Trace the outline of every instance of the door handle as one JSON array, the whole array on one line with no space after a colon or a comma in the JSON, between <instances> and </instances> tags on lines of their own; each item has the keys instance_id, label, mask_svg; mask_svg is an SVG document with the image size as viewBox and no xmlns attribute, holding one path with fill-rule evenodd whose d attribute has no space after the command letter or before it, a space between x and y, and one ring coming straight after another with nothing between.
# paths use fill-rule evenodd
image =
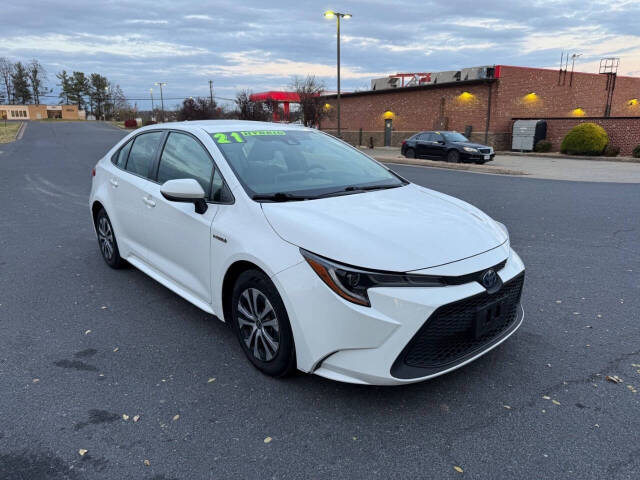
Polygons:
<instances>
[{"instance_id":1,"label":"door handle","mask_svg":"<svg viewBox=\"0 0 640 480\"><path fill-rule=\"evenodd\" d=\"M112 178L111 177L110 182L113 188L117 188L118 187L118 183L116 179Z\"/></svg>"},{"instance_id":2,"label":"door handle","mask_svg":"<svg viewBox=\"0 0 640 480\"><path fill-rule=\"evenodd\" d=\"M151 197L143 197L143 200L146 205L150 207L155 207L156 205L155 201L152 200Z\"/></svg>"}]
</instances>

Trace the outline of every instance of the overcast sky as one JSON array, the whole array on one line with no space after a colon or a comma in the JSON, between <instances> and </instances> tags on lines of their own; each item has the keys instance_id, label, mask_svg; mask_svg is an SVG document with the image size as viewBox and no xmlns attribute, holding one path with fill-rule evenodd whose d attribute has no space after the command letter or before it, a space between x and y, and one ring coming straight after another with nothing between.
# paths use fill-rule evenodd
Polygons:
<instances>
[{"instance_id":1,"label":"overcast sky","mask_svg":"<svg viewBox=\"0 0 640 480\"><path fill-rule=\"evenodd\" d=\"M432 1L417 0L315 1L168 1L63 1L3 0L0 9L1 34L0 55L15 60L39 59L47 69L51 86L57 91L55 73L63 69L101 73L120 86L129 98L148 98L155 81L167 82L164 92L166 98L209 95L208 79L213 79L215 96L233 98L238 90L248 88L255 92L286 88L293 75L314 74L322 78L329 90L336 89L335 70L336 55L335 22L323 18L322 12L329 8L353 14L353 18L342 23L342 90L368 88L371 78L399 72L427 72L483 65L501 64L558 68L561 50L582 53L577 70L595 72L602 56L621 56L620 74L640 76L640 1L636 0L496 0ZM149 101L136 101L140 108L149 108ZM180 102L168 100L170 106Z\"/></svg>"}]
</instances>

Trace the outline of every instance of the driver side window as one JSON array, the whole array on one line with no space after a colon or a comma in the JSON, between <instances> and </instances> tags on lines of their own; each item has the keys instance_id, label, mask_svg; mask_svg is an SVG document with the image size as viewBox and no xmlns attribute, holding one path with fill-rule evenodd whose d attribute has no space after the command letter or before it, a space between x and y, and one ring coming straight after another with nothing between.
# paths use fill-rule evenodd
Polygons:
<instances>
[{"instance_id":1,"label":"driver side window","mask_svg":"<svg viewBox=\"0 0 640 480\"><path fill-rule=\"evenodd\" d=\"M161 184L169 180L189 178L194 179L199 182L205 192L207 199L210 195L211 185L211 179L213 171L213 163L207 152L204 149L196 140L189 135L175 132L170 132L165 144L160 160L158 170L157 181Z\"/></svg>"}]
</instances>

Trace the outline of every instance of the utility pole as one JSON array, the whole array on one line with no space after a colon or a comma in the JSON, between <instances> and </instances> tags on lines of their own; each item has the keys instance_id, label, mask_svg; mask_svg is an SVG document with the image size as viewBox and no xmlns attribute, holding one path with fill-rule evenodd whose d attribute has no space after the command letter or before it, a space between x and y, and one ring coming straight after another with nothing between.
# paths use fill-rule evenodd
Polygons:
<instances>
[{"instance_id":1,"label":"utility pole","mask_svg":"<svg viewBox=\"0 0 640 480\"><path fill-rule=\"evenodd\" d=\"M163 98L163 92L162 87L167 85L166 82L158 82L154 83L160 87L161 105L161 113L162 123L164 123L165 119L164 107Z\"/></svg>"},{"instance_id":2,"label":"utility pole","mask_svg":"<svg viewBox=\"0 0 640 480\"><path fill-rule=\"evenodd\" d=\"M213 99L213 80L209 80L210 94L210 102L211 116L213 116L213 108L214 110L213 104L214 106Z\"/></svg>"},{"instance_id":3,"label":"utility pole","mask_svg":"<svg viewBox=\"0 0 640 480\"><path fill-rule=\"evenodd\" d=\"M151 120L154 121L154 112L155 108L154 107L153 90L154 89L150 88L150 94L152 107L151 114Z\"/></svg>"}]
</instances>

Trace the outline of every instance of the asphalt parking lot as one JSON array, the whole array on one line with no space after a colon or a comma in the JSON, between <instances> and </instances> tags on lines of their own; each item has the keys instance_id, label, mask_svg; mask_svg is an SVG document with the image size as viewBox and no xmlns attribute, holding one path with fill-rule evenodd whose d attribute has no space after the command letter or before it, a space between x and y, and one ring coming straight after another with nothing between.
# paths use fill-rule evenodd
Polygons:
<instances>
[{"instance_id":1,"label":"asphalt parking lot","mask_svg":"<svg viewBox=\"0 0 640 480\"><path fill-rule=\"evenodd\" d=\"M393 165L395 170L415 182L470 201L509 227L512 244L525 260L527 271L523 300L525 315L523 326L509 341L470 365L429 382L392 388L346 385L303 374L282 381L264 377L247 362L231 330L135 269L110 270L101 259L90 221L87 202L93 165L125 132L100 123L30 123L21 141L0 146L0 477L4 479L74 479L335 478L526 478L635 479L640 469L640 392L640 249L638 221L640 190L637 185L544 180ZM607 375L622 378L622 384L605 380Z\"/></svg>"}]
</instances>

